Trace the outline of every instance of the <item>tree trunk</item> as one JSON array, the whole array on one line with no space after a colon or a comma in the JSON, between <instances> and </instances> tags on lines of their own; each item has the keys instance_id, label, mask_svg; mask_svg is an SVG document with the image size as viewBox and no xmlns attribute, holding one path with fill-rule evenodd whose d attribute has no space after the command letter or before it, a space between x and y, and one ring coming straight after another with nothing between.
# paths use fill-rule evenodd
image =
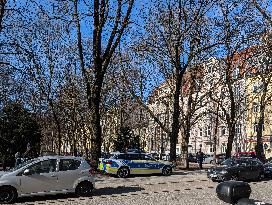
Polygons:
<instances>
[{"instance_id":1,"label":"tree trunk","mask_svg":"<svg viewBox=\"0 0 272 205\"><path fill-rule=\"evenodd\" d=\"M226 159L231 158L232 147L235 135L235 125L236 117L235 108L236 110L234 94L232 89L231 79L229 75L228 79L228 83L227 84L230 96L230 115L228 121L228 125L229 133L227 145L226 154ZM230 67L229 70L231 70L231 66L228 67Z\"/></svg>"},{"instance_id":2,"label":"tree trunk","mask_svg":"<svg viewBox=\"0 0 272 205\"><path fill-rule=\"evenodd\" d=\"M57 145L58 155L61 155L61 143L62 139L61 132L61 126L58 118L54 108L54 105L51 99L48 99L49 105L51 106L54 120L56 125L57 125L57 138L58 142Z\"/></svg>"},{"instance_id":3,"label":"tree trunk","mask_svg":"<svg viewBox=\"0 0 272 205\"><path fill-rule=\"evenodd\" d=\"M265 81L265 79L263 79L263 83L264 87L263 92L261 96L260 107L260 116L257 127L257 144L255 149L256 153L256 157L262 161L263 159L264 151L262 138L263 134L264 119L265 111L265 102L266 98L267 90L268 85L267 84Z\"/></svg>"},{"instance_id":4,"label":"tree trunk","mask_svg":"<svg viewBox=\"0 0 272 205\"><path fill-rule=\"evenodd\" d=\"M102 137L102 130L100 122L100 117L101 119L100 112L100 105L101 93L103 78L103 76L98 77L98 75L94 84L92 92L93 94L89 99L89 104L91 119L92 132L91 139L91 147L90 154L91 152L91 157L90 157L93 163L95 162L98 166L98 162L101 155ZM95 67L96 66L103 66L98 62L94 62Z\"/></svg>"},{"instance_id":5,"label":"tree trunk","mask_svg":"<svg viewBox=\"0 0 272 205\"><path fill-rule=\"evenodd\" d=\"M227 145L226 154L226 159L231 158L232 147L235 135L235 125L236 124L232 123L231 124L229 127L229 133Z\"/></svg>"},{"instance_id":6,"label":"tree trunk","mask_svg":"<svg viewBox=\"0 0 272 205\"><path fill-rule=\"evenodd\" d=\"M179 127L180 107L179 102L181 90L182 80L183 73L179 73L181 72L178 70L177 70L175 91L174 96L173 114L172 117L172 126L170 134L170 161L175 162L176 160L176 147L179 131Z\"/></svg>"},{"instance_id":7,"label":"tree trunk","mask_svg":"<svg viewBox=\"0 0 272 205\"><path fill-rule=\"evenodd\" d=\"M3 26L3 22L5 10L5 5L6 7L7 0L1 0L0 3L0 33L2 30Z\"/></svg>"},{"instance_id":8,"label":"tree trunk","mask_svg":"<svg viewBox=\"0 0 272 205\"><path fill-rule=\"evenodd\" d=\"M214 136L214 140L213 138L214 143L213 147L214 149L213 164L217 163L216 162L216 158L217 146L217 136L218 132L219 116L219 104L217 105L216 116L215 127Z\"/></svg>"},{"instance_id":9,"label":"tree trunk","mask_svg":"<svg viewBox=\"0 0 272 205\"><path fill-rule=\"evenodd\" d=\"M93 38L92 36L93 44L92 52L93 64L92 74L91 77L85 67L81 33L80 26L80 21L78 13L78 0L74 0L74 15L76 23L77 35L77 43L80 62L80 66L86 86L86 90L88 102L88 106L90 110L91 120L92 133L91 138L91 161L97 169L98 162L101 155L102 135L102 130L100 122L100 108L101 92L105 74L114 52L116 48L119 44L124 31L127 26L129 22L130 16L134 2L134 0L131 0L125 3L128 3L126 12L123 12L123 1L118 1L117 9L115 15L114 26L109 34L108 43L105 42L106 47L104 53L102 53L102 34L106 23L108 19L107 11L107 6L109 6L109 2L107 1L94 0L93 3ZM122 14L124 14L122 20L121 18Z\"/></svg>"},{"instance_id":10,"label":"tree trunk","mask_svg":"<svg viewBox=\"0 0 272 205\"><path fill-rule=\"evenodd\" d=\"M185 131L185 135L183 148L184 156L184 164L187 170L188 168L189 170L189 161L187 155L188 157L188 147L190 136L190 126L186 127ZM188 123L189 122L185 123L188 124Z\"/></svg>"},{"instance_id":11,"label":"tree trunk","mask_svg":"<svg viewBox=\"0 0 272 205\"><path fill-rule=\"evenodd\" d=\"M261 115L257 126L257 144L255 149L256 153L256 157L262 161L262 158L264 153L262 137L263 132L264 118L264 110L261 109L260 114ZM261 107L263 107L262 105Z\"/></svg>"}]
</instances>

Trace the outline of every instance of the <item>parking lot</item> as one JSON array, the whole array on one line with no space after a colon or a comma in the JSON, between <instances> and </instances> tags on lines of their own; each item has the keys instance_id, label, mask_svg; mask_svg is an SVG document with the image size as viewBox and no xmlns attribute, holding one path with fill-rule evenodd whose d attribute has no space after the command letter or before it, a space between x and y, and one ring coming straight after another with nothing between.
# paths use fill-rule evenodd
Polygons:
<instances>
[{"instance_id":1,"label":"parking lot","mask_svg":"<svg viewBox=\"0 0 272 205\"><path fill-rule=\"evenodd\" d=\"M46 197L22 198L15 204L27 205L50 204L98 204L102 205L113 204L128 204L126 205L137 204L141 205L150 204L172 204L182 204L186 205L201 204L226 204L217 199L215 192L215 190L218 183L213 182L207 179L205 171L175 171L173 175L166 177L158 175L156 176L138 176L122 179L112 177L100 176L97 178L96 189L91 197L78 198L73 195L62 195ZM251 182L252 194L250 198L272 204L272 199L271 195L272 191L272 181L266 180L259 182Z\"/></svg>"}]
</instances>

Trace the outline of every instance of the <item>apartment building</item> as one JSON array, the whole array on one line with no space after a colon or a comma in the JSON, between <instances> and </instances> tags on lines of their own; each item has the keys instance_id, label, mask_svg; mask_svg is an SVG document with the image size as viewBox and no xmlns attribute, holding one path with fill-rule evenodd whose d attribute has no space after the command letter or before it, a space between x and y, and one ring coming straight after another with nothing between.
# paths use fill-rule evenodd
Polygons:
<instances>
[{"instance_id":1,"label":"apartment building","mask_svg":"<svg viewBox=\"0 0 272 205\"><path fill-rule=\"evenodd\" d=\"M247 150L254 150L257 143L257 138L258 124L260 119L261 113L261 106L265 107L264 108L264 122L262 125L262 140L264 149L264 153L267 158L272 156L272 60L271 51L266 49L266 47L261 47L261 46L256 49L252 58L250 62L252 67L253 67L252 72L246 77L247 99L247 114L246 123L247 139L246 137Z\"/></svg>"}]
</instances>

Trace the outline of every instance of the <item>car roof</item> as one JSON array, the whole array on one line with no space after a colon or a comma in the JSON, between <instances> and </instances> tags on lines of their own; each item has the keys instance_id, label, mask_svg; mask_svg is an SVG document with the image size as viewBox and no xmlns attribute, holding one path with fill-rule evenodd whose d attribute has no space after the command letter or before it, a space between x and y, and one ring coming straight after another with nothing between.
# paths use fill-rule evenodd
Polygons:
<instances>
[{"instance_id":1,"label":"car roof","mask_svg":"<svg viewBox=\"0 0 272 205\"><path fill-rule=\"evenodd\" d=\"M136 152L125 152L127 153L123 152L112 152L109 154L148 154L144 152L138 152L140 153Z\"/></svg>"},{"instance_id":2,"label":"car roof","mask_svg":"<svg viewBox=\"0 0 272 205\"><path fill-rule=\"evenodd\" d=\"M238 152L235 154L256 154L256 152L252 151L248 151L250 152Z\"/></svg>"},{"instance_id":3,"label":"car roof","mask_svg":"<svg viewBox=\"0 0 272 205\"><path fill-rule=\"evenodd\" d=\"M63 156L56 155L52 156L43 156L36 158L40 160L49 159L74 159L81 160L85 158L81 157L69 156Z\"/></svg>"}]
</instances>

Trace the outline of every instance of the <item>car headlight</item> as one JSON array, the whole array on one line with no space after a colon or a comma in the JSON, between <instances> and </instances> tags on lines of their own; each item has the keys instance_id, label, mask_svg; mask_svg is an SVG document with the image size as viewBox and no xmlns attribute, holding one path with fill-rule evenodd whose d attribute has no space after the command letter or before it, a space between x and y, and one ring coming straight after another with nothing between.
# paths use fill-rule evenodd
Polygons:
<instances>
[{"instance_id":1,"label":"car headlight","mask_svg":"<svg viewBox=\"0 0 272 205\"><path fill-rule=\"evenodd\" d=\"M212 169L208 169L207 172L212 172Z\"/></svg>"},{"instance_id":2,"label":"car headlight","mask_svg":"<svg viewBox=\"0 0 272 205\"><path fill-rule=\"evenodd\" d=\"M228 173L227 170L224 170L220 171L220 174L227 174Z\"/></svg>"}]
</instances>

